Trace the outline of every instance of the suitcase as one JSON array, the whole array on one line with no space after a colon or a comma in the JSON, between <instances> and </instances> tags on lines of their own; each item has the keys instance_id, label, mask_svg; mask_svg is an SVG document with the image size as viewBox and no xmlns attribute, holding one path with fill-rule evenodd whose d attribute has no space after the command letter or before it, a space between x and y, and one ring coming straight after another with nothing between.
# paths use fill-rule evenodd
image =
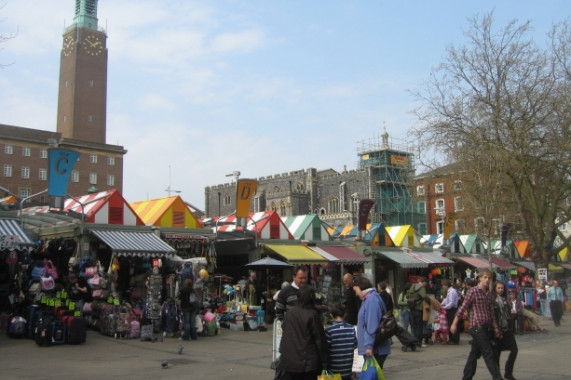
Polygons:
<instances>
[{"instance_id":1,"label":"suitcase","mask_svg":"<svg viewBox=\"0 0 571 380\"><path fill-rule=\"evenodd\" d=\"M86 342L87 328L87 322L84 318L80 317L69 316L65 316L63 321L66 325L67 331L67 344L81 344Z\"/></svg>"},{"instance_id":2,"label":"suitcase","mask_svg":"<svg viewBox=\"0 0 571 380\"><path fill-rule=\"evenodd\" d=\"M52 330L52 323L54 320L53 316L45 312L39 320L36 328L35 337L35 341L38 346L45 347L50 346L52 342L52 336L51 338Z\"/></svg>"},{"instance_id":3,"label":"suitcase","mask_svg":"<svg viewBox=\"0 0 571 380\"><path fill-rule=\"evenodd\" d=\"M67 329L65 324L62 320L56 319L52 321L51 329L52 327L51 338L51 344L55 345L59 345L67 343L66 342L67 333L66 335Z\"/></svg>"},{"instance_id":4,"label":"suitcase","mask_svg":"<svg viewBox=\"0 0 571 380\"><path fill-rule=\"evenodd\" d=\"M141 332L141 327L140 323L135 317L131 317L132 319L130 323L130 330L129 335L130 339L136 339L140 338Z\"/></svg>"},{"instance_id":5,"label":"suitcase","mask_svg":"<svg viewBox=\"0 0 571 380\"><path fill-rule=\"evenodd\" d=\"M115 337L117 333L117 315L115 312L115 308L111 307L109 308L104 308L100 314L99 318L100 324L100 332L104 335L108 336Z\"/></svg>"}]
</instances>

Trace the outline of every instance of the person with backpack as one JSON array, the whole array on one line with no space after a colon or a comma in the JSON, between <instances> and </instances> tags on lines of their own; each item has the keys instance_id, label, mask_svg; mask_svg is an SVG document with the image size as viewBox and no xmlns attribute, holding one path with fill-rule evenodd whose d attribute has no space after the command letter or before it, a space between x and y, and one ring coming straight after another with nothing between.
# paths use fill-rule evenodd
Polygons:
<instances>
[{"instance_id":1,"label":"person with backpack","mask_svg":"<svg viewBox=\"0 0 571 380\"><path fill-rule=\"evenodd\" d=\"M407 300L408 306L411 311L411 327L412 333L417 339L421 347L426 347L426 344L433 342L428 338L424 338L424 332L426 329L426 321L423 320L424 307L423 302L431 303L430 299L427 294L426 289L427 279L424 277L420 277L417 283L412 285L407 293Z\"/></svg>"},{"instance_id":2,"label":"person with backpack","mask_svg":"<svg viewBox=\"0 0 571 380\"><path fill-rule=\"evenodd\" d=\"M412 285L410 282L406 282L404 286L403 290L398 297L397 304L399 308L399 321L402 325L404 330L408 331L411 324L411 311L408 305L407 293Z\"/></svg>"},{"instance_id":3,"label":"person with backpack","mask_svg":"<svg viewBox=\"0 0 571 380\"><path fill-rule=\"evenodd\" d=\"M379 294L368 279L364 277L354 277L354 290L362 302L359 310L357 327L358 349L358 354L363 355L365 360L370 356L374 356L381 369L391 351L390 339L383 340L377 345L375 345L376 332L382 317L388 311Z\"/></svg>"},{"instance_id":4,"label":"person with backpack","mask_svg":"<svg viewBox=\"0 0 571 380\"><path fill-rule=\"evenodd\" d=\"M197 339L196 324L196 316L199 309L199 302L193 288L193 279L188 278L183 281L183 286L179 293L180 303L183 319L183 331L180 339L188 341L190 339L195 340Z\"/></svg>"}]
</instances>

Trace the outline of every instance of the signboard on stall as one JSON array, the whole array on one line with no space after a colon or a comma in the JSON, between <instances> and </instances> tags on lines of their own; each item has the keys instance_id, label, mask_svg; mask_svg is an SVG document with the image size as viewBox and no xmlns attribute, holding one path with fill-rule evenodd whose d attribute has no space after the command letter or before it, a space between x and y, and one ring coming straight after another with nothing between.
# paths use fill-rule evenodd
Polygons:
<instances>
[{"instance_id":1,"label":"signboard on stall","mask_svg":"<svg viewBox=\"0 0 571 380\"><path fill-rule=\"evenodd\" d=\"M18 246L19 240L18 236L14 235L0 235L0 249L14 249Z\"/></svg>"},{"instance_id":2,"label":"signboard on stall","mask_svg":"<svg viewBox=\"0 0 571 380\"><path fill-rule=\"evenodd\" d=\"M547 268L539 268L537 269L538 279L541 281L547 281L548 276L547 275L548 271Z\"/></svg>"}]
</instances>

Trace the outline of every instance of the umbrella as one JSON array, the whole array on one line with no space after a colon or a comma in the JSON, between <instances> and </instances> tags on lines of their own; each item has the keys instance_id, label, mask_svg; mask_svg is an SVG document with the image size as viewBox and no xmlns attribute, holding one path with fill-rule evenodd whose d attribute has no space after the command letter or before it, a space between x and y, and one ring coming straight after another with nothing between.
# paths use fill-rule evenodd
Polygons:
<instances>
[{"instance_id":1,"label":"umbrella","mask_svg":"<svg viewBox=\"0 0 571 380\"><path fill-rule=\"evenodd\" d=\"M245 267L252 269L266 269L267 291L268 297L270 293L269 290L269 268L280 268L284 269L287 268L292 267L292 265L275 259L268 257L266 257L261 259L245 265Z\"/></svg>"}]
</instances>

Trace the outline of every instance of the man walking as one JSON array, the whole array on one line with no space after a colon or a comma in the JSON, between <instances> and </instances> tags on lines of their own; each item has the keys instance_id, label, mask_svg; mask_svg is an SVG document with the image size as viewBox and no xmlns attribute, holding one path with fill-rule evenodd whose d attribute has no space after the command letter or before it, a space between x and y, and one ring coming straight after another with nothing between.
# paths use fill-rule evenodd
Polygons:
<instances>
[{"instance_id":1,"label":"man walking","mask_svg":"<svg viewBox=\"0 0 571 380\"><path fill-rule=\"evenodd\" d=\"M360 306L360 301L353 288L353 277L351 273L347 273L343 276L343 280L345 288L345 298L343 304L345 308L344 321L352 325L356 325Z\"/></svg>"},{"instance_id":2,"label":"man walking","mask_svg":"<svg viewBox=\"0 0 571 380\"><path fill-rule=\"evenodd\" d=\"M442 279L442 287L445 292L446 290L446 298L442 301L441 306L446 312L446 318L448 326L451 326L457 311L458 303L458 293L451 283L450 279ZM459 345L459 332L457 331L454 333L450 333L448 338L448 344ZM443 340L442 344L446 344Z\"/></svg>"},{"instance_id":3,"label":"man walking","mask_svg":"<svg viewBox=\"0 0 571 380\"><path fill-rule=\"evenodd\" d=\"M293 270L292 283L284 288L280 290L276 302L275 310L276 314L276 318L282 321L286 312L295 306L297 302L299 288L307 283L308 279L308 267L304 266L295 266Z\"/></svg>"},{"instance_id":4,"label":"man walking","mask_svg":"<svg viewBox=\"0 0 571 380\"><path fill-rule=\"evenodd\" d=\"M417 283L412 285L407 294L407 300L411 313L411 328L413 335L417 338L418 342L422 347L426 347L426 343L432 342L432 340L424 336L424 333L426 329L426 321L423 320L424 307L423 302L430 304L430 299L426 292L427 279L424 277L420 277Z\"/></svg>"},{"instance_id":5,"label":"man walking","mask_svg":"<svg viewBox=\"0 0 571 380\"><path fill-rule=\"evenodd\" d=\"M502 337L501 332L496 320L493 305L493 301L490 290L490 282L492 277L492 273L489 269L480 270L479 282L478 286L471 288L466 295L461 307L458 310L450 328L451 333L456 333L458 328L457 325L463 314L466 310L471 310L470 317L470 333L472 337L471 349L464 370L462 380L471 380L475 374L477 366L477 359L482 356L489 371L492 376L493 380L502 380L501 374L491 343L492 339L492 335L499 339Z\"/></svg>"},{"instance_id":6,"label":"man walking","mask_svg":"<svg viewBox=\"0 0 571 380\"><path fill-rule=\"evenodd\" d=\"M554 280L552 282L552 286L548 288L547 294L546 301L549 305L550 310L553 322L556 327L560 326L560 323L563 312L563 294L562 290L558 285L558 281Z\"/></svg>"}]
</instances>

